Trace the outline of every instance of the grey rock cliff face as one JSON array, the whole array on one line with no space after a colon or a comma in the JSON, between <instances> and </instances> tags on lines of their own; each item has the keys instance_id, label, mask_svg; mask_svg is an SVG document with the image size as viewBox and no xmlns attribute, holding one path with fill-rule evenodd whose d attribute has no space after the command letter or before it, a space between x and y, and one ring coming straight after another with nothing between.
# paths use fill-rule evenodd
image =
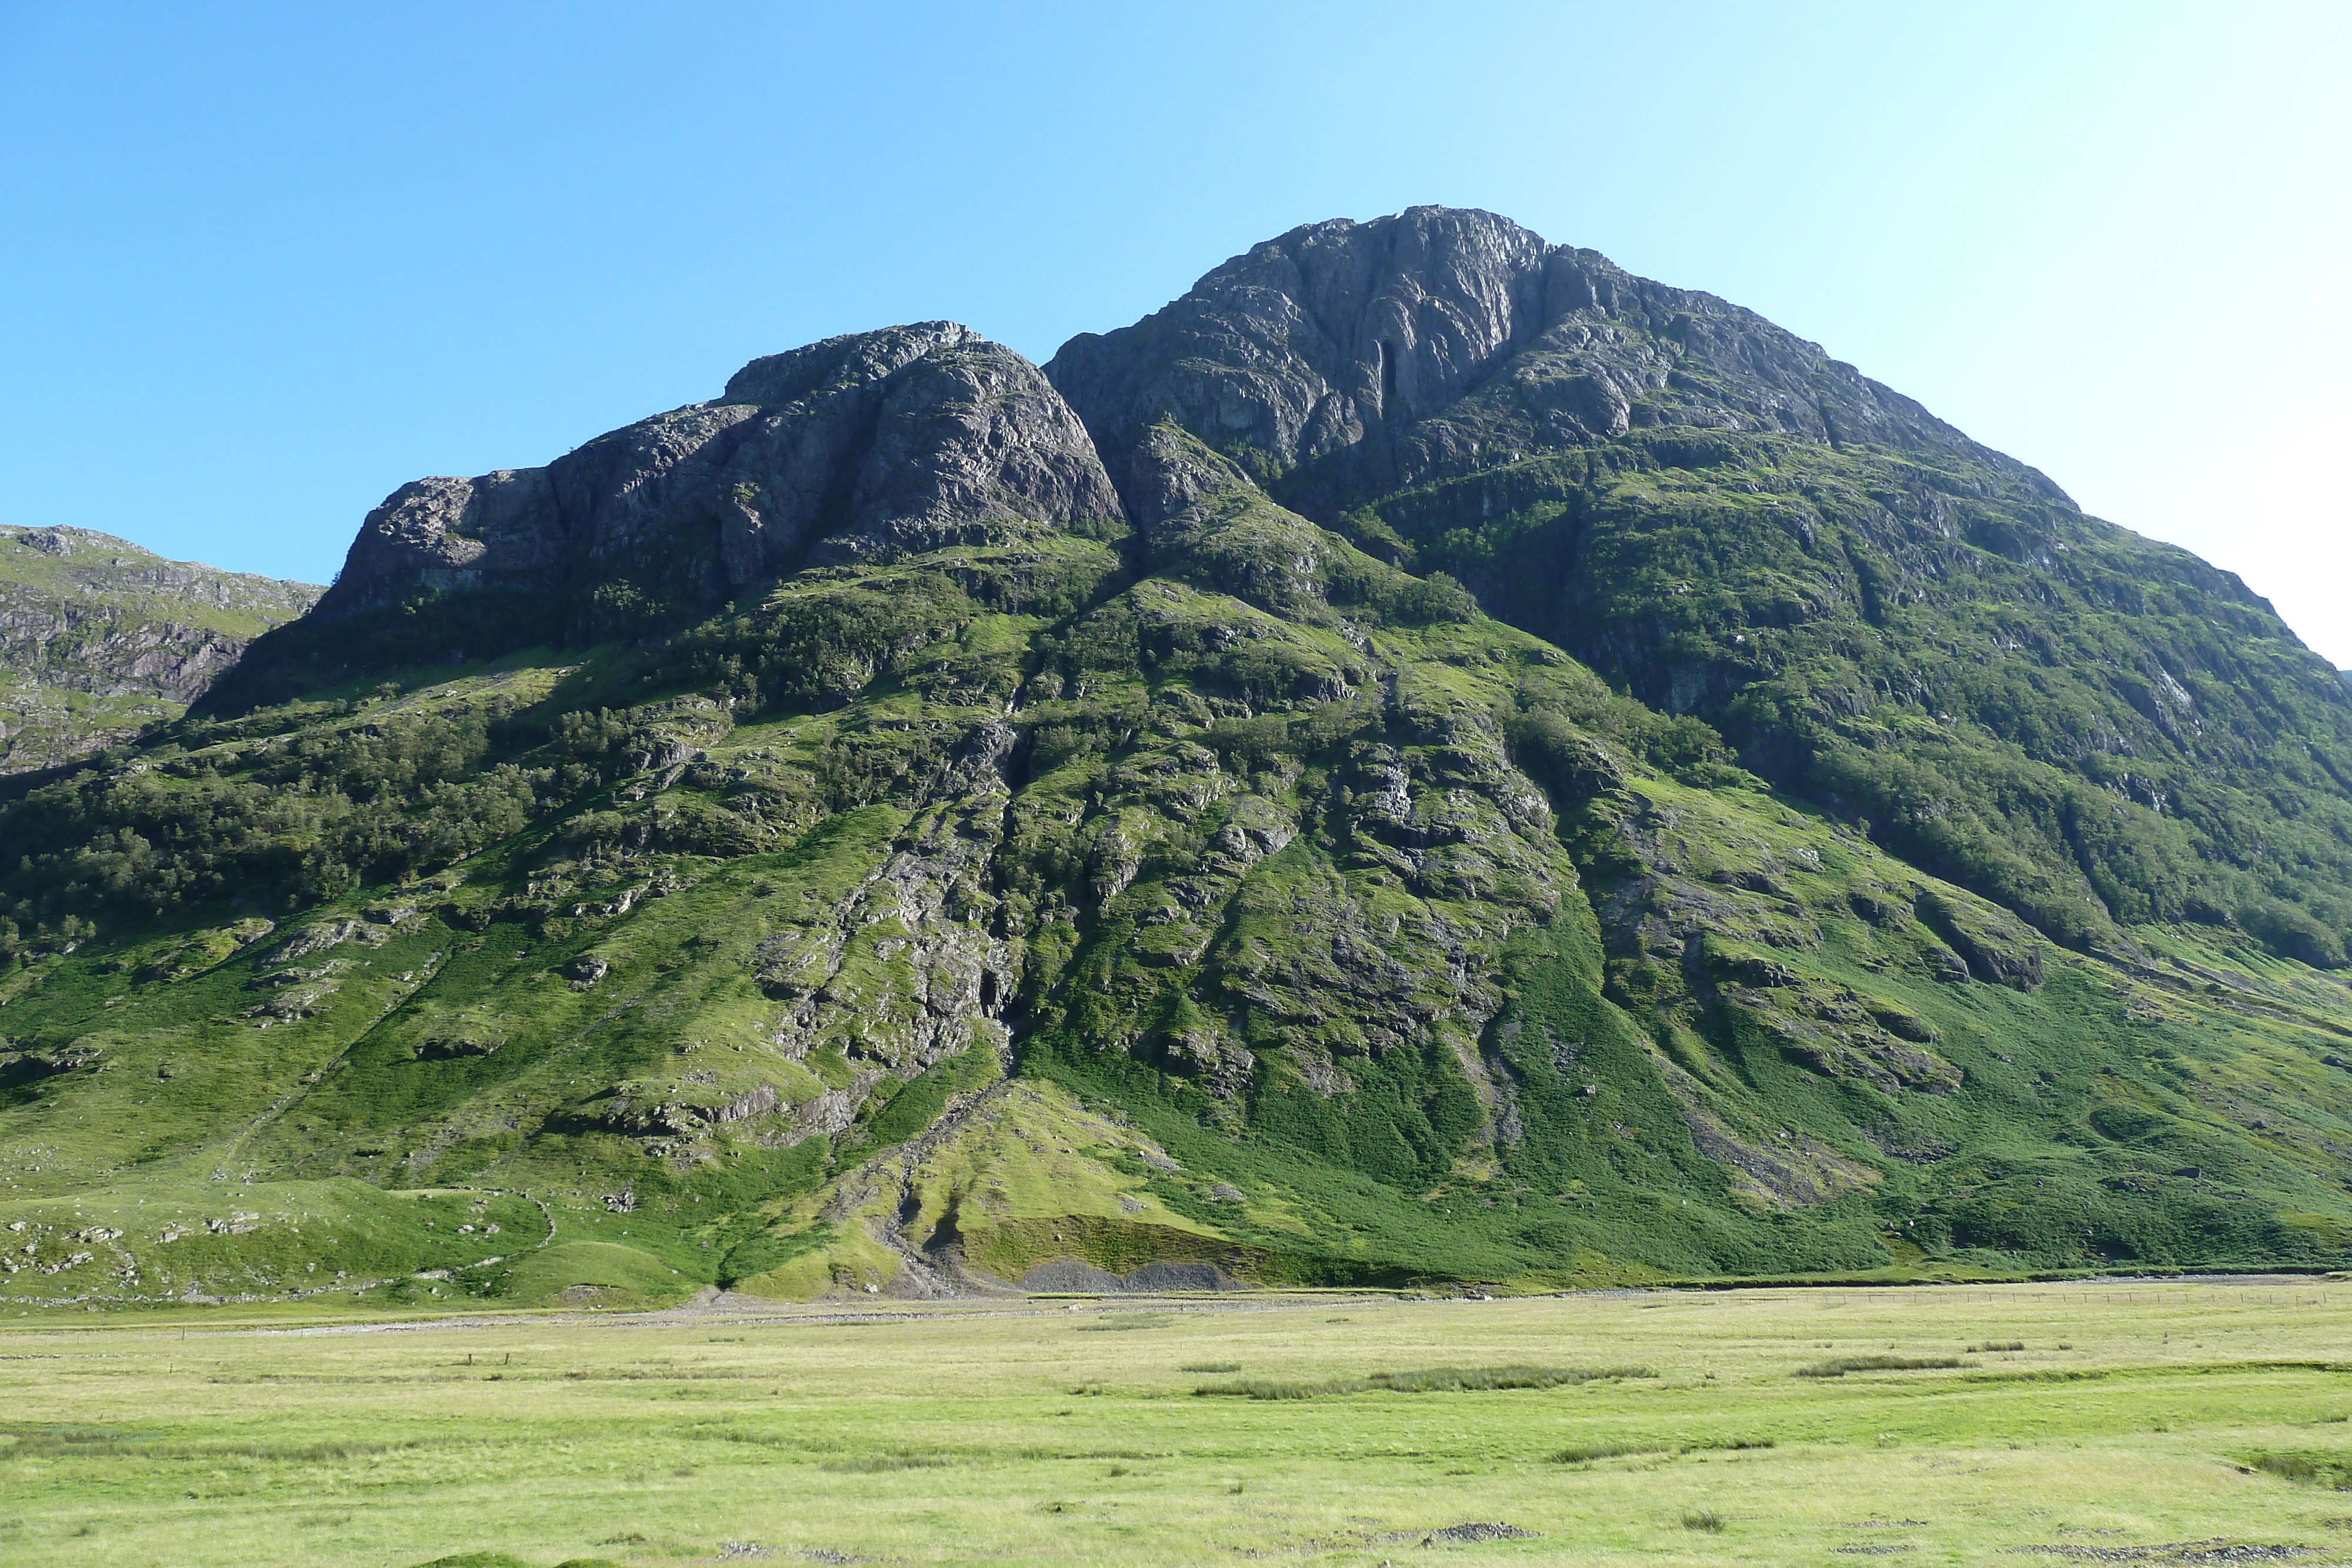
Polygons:
<instances>
[{"instance_id":1,"label":"grey rock cliff face","mask_svg":"<svg viewBox=\"0 0 2352 1568\"><path fill-rule=\"evenodd\" d=\"M125 540L82 528L0 528L0 774L47 767L132 736L144 724L174 716L240 657L253 636L302 614L322 591L312 586L165 559Z\"/></svg>"},{"instance_id":2,"label":"grey rock cliff face","mask_svg":"<svg viewBox=\"0 0 2352 1568\"><path fill-rule=\"evenodd\" d=\"M835 339L752 362L732 378L721 398L656 416L594 440L545 467L413 481L369 515L321 613L332 615L430 593L497 586L533 592L559 591L651 567L676 578L690 571L689 594L716 601L800 566L849 563L1043 529L1082 528L1120 517L1119 502L1084 426L1033 364L956 323L929 322Z\"/></svg>"},{"instance_id":3,"label":"grey rock cliff face","mask_svg":"<svg viewBox=\"0 0 2352 1568\"><path fill-rule=\"evenodd\" d=\"M1368 223L1337 220L1303 226L1223 264L1180 299L1129 329L1071 339L1045 371L1087 423L1116 472L1154 422L1170 418L1224 451L1252 450L1276 472L1302 471L1292 498L1324 516L1378 493L1454 476L1536 450L1603 440L1641 425L1709 426L1921 450L1959 450L2015 471L2021 465L1978 446L1919 406L1752 312L1703 293L1672 288L1626 273L1596 252L1552 245L1511 221L1486 212L1424 206Z\"/></svg>"}]
</instances>

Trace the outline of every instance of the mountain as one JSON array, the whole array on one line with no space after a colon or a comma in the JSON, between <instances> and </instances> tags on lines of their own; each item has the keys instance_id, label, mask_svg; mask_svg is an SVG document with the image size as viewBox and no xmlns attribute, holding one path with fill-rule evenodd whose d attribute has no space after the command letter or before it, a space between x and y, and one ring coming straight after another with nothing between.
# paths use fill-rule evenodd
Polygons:
<instances>
[{"instance_id":1,"label":"mountain","mask_svg":"<svg viewBox=\"0 0 2352 1568\"><path fill-rule=\"evenodd\" d=\"M1302 227L1214 270L1182 299L1131 329L1067 344L1047 371L1096 433L1114 470L1154 422L1169 419L1248 461L1274 497L1397 565L1459 578L1491 614L1551 641L1651 708L1707 721L1758 775L1852 821L1920 866L1978 889L2072 946L2135 956L2123 925L2187 919L2239 925L2305 962L2341 965L2352 920L2352 712L2341 680L2231 573L2083 515L2054 485L1747 310L1628 276L1594 253L1551 246L1490 214L1421 209L1387 221Z\"/></svg>"},{"instance_id":2,"label":"mountain","mask_svg":"<svg viewBox=\"0 0 2352 1568\"><path fill-rule=\"evenodd\" d=\"M406 485L365 519L335 589L136 747L1 789L0 1206L15 1234L0 1292L25 1301L359 1295L609 1303L673 1299L711 1283L779 1296L1302 1282L1528 1286L1736 1275L1947 1276L2108 1267L2341 1267L2352 1231L2352 993L2342 976L2352 693L2229 575L2081 514L2054 486L1747 311L1641 280L1486 214L1433 209L1295 231L1220 267L1163 312L1033 364L950 322L857 334L751 362L717 397L600 437L545 467Z\"/></svg>"},{"instance_id":3,"label":"mountain","mask_svg":"<svg viewBox=\"0 0 2352 1568\"><path fill-rule=\"evenodd\" d=\"M299 617L320 595L315 587L163 559L118 538L76 528L27 528L0 526L0 773L45 768L132 737L146 725L175 717L263 632Z\"/></svg>"}]
</instances>

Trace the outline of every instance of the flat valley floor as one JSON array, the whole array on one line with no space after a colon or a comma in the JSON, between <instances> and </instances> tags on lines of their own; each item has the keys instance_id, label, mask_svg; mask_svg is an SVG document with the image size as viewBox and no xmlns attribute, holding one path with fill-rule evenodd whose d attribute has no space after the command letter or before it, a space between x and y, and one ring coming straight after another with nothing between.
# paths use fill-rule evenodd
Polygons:
<instances>
[{"instance_id":1,"label":"flat valley floor","mask_svg":"<svg viewBox=\"0 0 2352 1568\"><path fill-rule=\"evenodd\" d=\"M205 1315L19 1319L0 1329L0 1563L33 1565L416 1564L473 1552L472 1563L2352 1563L2352 1283L2269 1277L2228 1281L1609 1293L1486 1301L1296 1297L1026 1301L980 1306L750 1307L634 1316L300 1322Z\"/></svg>"}]
</instances>

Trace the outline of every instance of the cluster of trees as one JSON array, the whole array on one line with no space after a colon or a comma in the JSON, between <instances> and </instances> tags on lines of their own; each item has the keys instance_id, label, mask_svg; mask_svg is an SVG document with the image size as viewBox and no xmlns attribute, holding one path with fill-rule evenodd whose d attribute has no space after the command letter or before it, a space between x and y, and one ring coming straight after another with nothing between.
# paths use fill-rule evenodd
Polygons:
<instances>
[{"instance_id":1,"label":"cluster of trees","mask_svg":"<svg viewBox=\"0 0 2352 1568\"><path fill-rule=\"evenodd\" d=\"M5 874L5 905L19 923L109 908L149 913L219 899L247 899L289 906L324 902L359 887L420 876L467 857L593 793L631 767L630 753L647 746L644 716L604 707L562 715L550 724L495 702L268 735L267 712L230 725L191 724L185 740L243 737L192 751L159 748L140 764L108 758L0 801L0 836L16 853ZM289 727L314 716L278 709L276 720Z\"/></svg>"},{"instance_id":2,"label":"cluster of trees","mask_svg":"<svg viewBox=\"0 0 2352 1568\"><path fill-rule=\"evenodd\" d=\"M956 635L984 612L1063 615L1089 602L1118 570L1118 557L1098 544L1065 539L1037 546L932 558L877 570L832 570L803 572L751 612L733 607L675 638L658 651L648 672L655 685L709 691L724 696L739 716L830 710L847 702L879 676L898 669L909 653Z\"/></svg>"}]
</instances>

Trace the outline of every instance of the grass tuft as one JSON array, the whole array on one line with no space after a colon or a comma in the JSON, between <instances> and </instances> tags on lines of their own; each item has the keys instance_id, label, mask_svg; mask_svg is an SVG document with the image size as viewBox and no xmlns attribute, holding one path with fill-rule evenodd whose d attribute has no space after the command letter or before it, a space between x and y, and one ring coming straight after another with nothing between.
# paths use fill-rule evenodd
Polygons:
<instances>
[{"instance_id":1,"label":"grass tuft","mask_svg":"<svg viewBox=\"0 0 2352 1568\"><path fill-rule=\"evenodd\" d=\"M919 1469L948 1469L961 1462L957 1457L944 1454L901 1451L893 1453L850 1455L825 1459L819 1468L832 1473L858 1474L877 1474Z\"/></svg>"},{"instance_id":2,"label":"grass tuft","mask_svg":"<svg viewBox=\"0 0 2352 1568\"><path fill-rule=\"evenodd\" d=\"M1513 1365L1482 1369L1435 1368L1318 1381L1247 1379L1227 1384L1202 1385L1195 1396L1243 1397L1258 1400L1294 1400L1378 1391L1416 1394L1543 1389L1610 1379L1654 1377L1654 1372L1647 1367L1629 1366L1597 1369L1576 1369Z\"/></svg>"},{"instance_id":3,"label":"grass tuft","mask_svg":"<svg viewBox=\"0 0 2352 1568\"><path fill-rule=\"evenodd\" d=\"M1597 1460L1631 1455L1667 1452L1667 1445L1636 1441L1570 1446L1549 1456L1550 1462L1570 1465L1588 1464Z\"/></svg>"},{"instance_id":4,"label":"grass tuft","mask_svg":"<svg viewBox=\"0 0 2352 1568\"><path fill-rule=\"evenodd\" d=\"M420 1440L377 1442L338 1440L279 1444L232 1440L168 1442L140 1434L85 1428L37 1428L0 1429L0 1437L14 1437L14 1447L0 1451L12 1458L128 1457L147 1460L173 1459L205 1460L245 1459L280 1464L323 1463L422 1448Z\"/></svg>"},{"instance_id":5,"label":"grass tuft","mask_svg":"<svg viewBox=\"0 0 2352 1568\"><path fill-rule=\"evenodd\" d=\"M2337 1490L2352 1489L2352 1457L2289 1452L2261 1452L2249 1458L2252 1468L2290 1481Z\"/></svg>"},{"instance_id":6,"label":"grass tuft","mask_svg":"<svg viewBox=\"0 0 2352 1568\"><path fill-rule=\"evenodd\" d=\"M1569 1446L1549 1456L1551 1463L1580 1465L1607 1458L1634 1455L1708 1451L1738 1451L1770 1449L1776 1446L1774 1438L1742 1438L1703 1439L1679 1442L1637 1439Z\"/></svg>"},{"instance_id":7,"label":"grass tuft","mask_svg":"<svg viewBox=\"0 0 2352 1568\"><path fill-rule=\"evenodd\" d=\"M1798 1369L1793 1375L1807 1378L1835 1378L1855 1372L1908 1370L1949 1369L1960 1367L1964 1364L1957 1357L1908 1357L1897 1355L1874 1354L1831 1358Z\"/></svg>"}]
</instances>

